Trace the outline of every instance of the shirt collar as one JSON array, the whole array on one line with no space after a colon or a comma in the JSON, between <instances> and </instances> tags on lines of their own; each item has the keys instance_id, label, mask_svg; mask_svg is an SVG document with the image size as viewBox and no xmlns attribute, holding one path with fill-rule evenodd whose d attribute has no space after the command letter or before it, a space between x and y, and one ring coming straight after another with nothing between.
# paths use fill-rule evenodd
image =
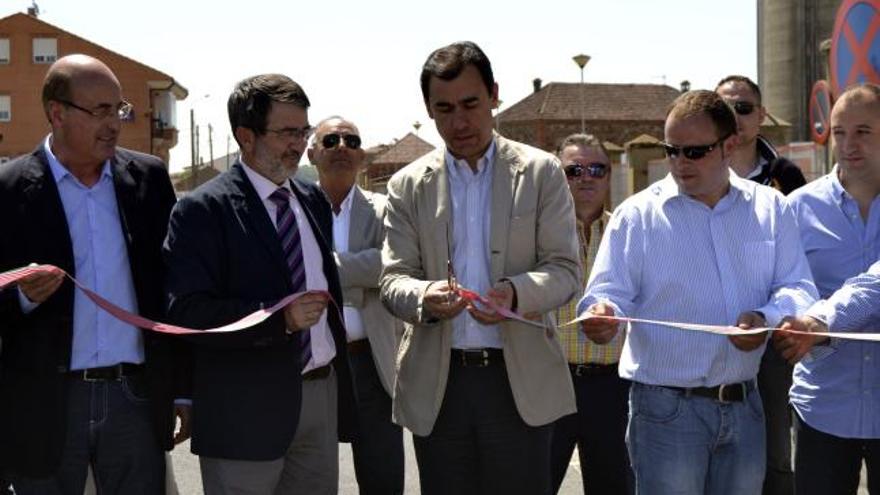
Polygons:
<instances>
[{"instance_id":1,"label":"shirt collar","mask_svg":"<svg viewBox=\"0 0 880 495\"><path fill-rule=\"evenodd\" d=\"M845 198L850 198L850 196L842 185L839 178L839 164L835 163L829 175L831 195L838 204L843 204Z\"/></svg>"},{"instance_id":2,"label":"shirt collar","mask_svg":"<svg viewBox=\"0 0 880 495\"><path fill-rule=\"evenodd\" d=\"M494 162L494 158L496 153L496 141L494 135L486 151L477 163L477 175L482 173L485 170L491 167ZM449 170L450 174L456 177L460 177L460 171L467 167L469 170L469 166L465 160L455 158L447 148L445 152L445 162Z\"/></svg>"},{"instance_id":3,"label":"shirt collar","mask_svg":"<svg viewBox=\"0 0 880 495\"><path fill-rule=\"evenodd\" d=\"M52 136L50 133L45 139L43 145L43 149L46 156L52 174L56 184L60 183L64 178L69 176L72 179L79 182L64 165L62 165L53 152L50 145ZM112 179L112 174L109 159L103 165L101 174L102 178L106 177Z\"/></svg>"},{"instance_id":4,"label":"shirt collar","mask_svg":"<svg viewBox=\"0 0 880 495\"><path fill-rule=\"evenodd\" d=\"M764 167L769 164L768 160L764 156L759 156L754 168L750 173L746 175L745 179L752 179L761 175L764 171Z\"/></svg>"},{"instance_id":5,"label":"shirt collar","mask_svg":"<svg viewBox=\"0 0 880 495\"><path fill-rule=\"evenodd\" d=\"M670 173L666 177L650 186L651 191L664 203L676 197L687 197L680 190L678 185ZM738 177L734 171L729 169L729 180L730 188L725 197L733 194L737 194L743 197L747 201L751 199L755 183L743 178Z\"/></svg>"},{"instance_id":6,"label":"shirt collar","mask_svg":"<svg viewBox=\"0 0 880 495\"><path fill-rule=\"evenodd\" d=\"M270 195L279 188L286 188L293 196L293 192L289 180L285 180L283 184L279 185L274 183L257 172L250 167L239 157L239 161L247 177L250 181L257 193L261 201L267 201Z\"/></svg>"},{"instance_id":7,"label":"shirt collar","mask_svg":"<svg viewBox=\"0 0 880 495\"><path fill-rule=\"evenodd\" d=\"M343 216L349 213L352 207L354 191L356 186L352 185L350 189L345 198L340 205L340 211L338 215L334 213L334 216L339 217Z\"/></svg>"}]
</instances>

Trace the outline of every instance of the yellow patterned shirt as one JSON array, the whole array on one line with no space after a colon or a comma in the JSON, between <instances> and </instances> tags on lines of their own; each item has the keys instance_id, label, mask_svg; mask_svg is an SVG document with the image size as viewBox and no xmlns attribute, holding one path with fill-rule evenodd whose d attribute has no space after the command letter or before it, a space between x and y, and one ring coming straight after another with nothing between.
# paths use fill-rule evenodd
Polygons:
<instances>
[{"instance_id":1,"label":"yellow patterned shirt","mask_svg":"<svg viewBox=\"0 0 880 495\"><path fill-rule=\"evenodd\" d=\"M559 328L560 340L569 363L576 364L612 364L618 362L624 342L624 338L616 338L604 345L598 345L586 338L577 325ZM605 212L602 216L591 224L589 238L586 237L583 223L578 219L577 224L577 232L579 240L581 261L584 268L584 279L581 285L585 287L594 260L606 225L610 217L609 213ZM576 317L576 306L583 294L577 294L569 303L559 308L556 315L558 323L564 323L570 321Z\"/></svg>"}]
</instances>

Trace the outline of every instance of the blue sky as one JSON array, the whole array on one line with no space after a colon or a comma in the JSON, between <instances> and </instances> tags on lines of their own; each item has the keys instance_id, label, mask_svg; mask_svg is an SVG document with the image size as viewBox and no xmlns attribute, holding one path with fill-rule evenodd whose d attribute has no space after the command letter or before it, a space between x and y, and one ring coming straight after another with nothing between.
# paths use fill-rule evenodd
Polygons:
<instances>
[{"instance_id":1,"label":"blue sky","mask_svg":"<svg viewBox=\"0 0 880 495\"><path fill-rule=\"evenodd\" d=\"M416 120L423 124L419 135L436 145L440 142L422 103L418 80L421 65L432 49L464 38L477 42L492 60L504 107L531 93L532 80L578 82L581 73L570 57L582 52L592 57L584 72L586 82L666 83L676 88L682 79L691 80L693 88L710 87L728 73L757 74L755 0L634 0L596 1L534 0L527 2L362 0L197 2L161 0L38 0L43 20L168 73L191 91L188 99L178 104L179 143L172 151L171 166L174 171L189 164L189 109L195 108L197 123L203 126L201 150L207 161L207 123L213 124L215 158L225 154L229 132L224 103L235 82L254 73L273 72L287 73L304 87L312 102L310 118L314 123L327 115L342 114L358 124L367 146L402 137ZM27 9L31 2L22 0L0 0L0 17Z\"/></svg>"}]
</instances>

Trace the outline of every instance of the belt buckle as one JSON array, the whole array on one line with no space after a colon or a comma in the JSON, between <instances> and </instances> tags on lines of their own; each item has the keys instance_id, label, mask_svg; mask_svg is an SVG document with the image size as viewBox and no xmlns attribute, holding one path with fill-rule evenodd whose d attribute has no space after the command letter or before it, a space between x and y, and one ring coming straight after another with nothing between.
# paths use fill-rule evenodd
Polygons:
<instances>
[{"instance_id":1,"label":"belt buckle","mask_svg":"<svg viewBox=\"0 0 880 495\"><path fill-rule=\"evenodd\" d=\"M741 388L742 392L742 400L745 401L747 391L745 383L740 382L736 384L722 384L719 386L717 399L719 403L724 404L729 404L732 402L724 399L724 391L730 386L737 386Z\"/></svg>"},{"instance_id":2,"label":"belt buckle","mask_svg":"<svg viewBox=\"0 0 880 495\"><path fill-rule=\"evenodd\" d=\"M93 383L98 382L103 380L99 378L91 378L89 373L90 369L85 369L83 370L82 371L82 380L86 382L91 382Z\"/></svg>"},{"instance_id":3,"label":"belt buckle","mask_svg":"<svg viewBox=\"0 0 880 495\"><path fill-rule=\"evenodd\" d=\"M462 366L489 367L489 353L487 349L463 349L461 353L461 358ZM472 359L479 359L479 361L472 361Z\"/></svg>"}]
</instances>

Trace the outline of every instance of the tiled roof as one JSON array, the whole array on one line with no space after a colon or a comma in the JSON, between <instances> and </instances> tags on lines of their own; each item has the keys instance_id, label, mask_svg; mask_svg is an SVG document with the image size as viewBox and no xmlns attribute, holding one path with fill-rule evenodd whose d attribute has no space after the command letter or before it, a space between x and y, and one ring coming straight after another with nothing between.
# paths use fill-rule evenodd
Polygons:
<instances>
[{"instance_id":1,"label":"tiled roof","mask_svg":"<svg viewBox=\"0 0 880 495\"><path fill-rule=\"evenodd\" d=\"M580 120L581 114L582 91L583 89L584 115L587 121L663 121L669 104L680 94L679 90L666 85L648 84L623 84L585 83L582 89L580 83L565 83L551 82L501 112L499 118L503 122L538 120Z\"/></svg>"},{"instance_id":2,"label":"tiled roof","mask_svg":"<svg viewBox=\"0 0 880 495\"><path fill-rule=\"evenodd\" d=\"M637 137L624 144L624 148L628 148L632 146L655 146L661 143L661 141L654 137L646 134L642 134Z\"/></svg>"},{"instance_id":3,"label":"tiled roof","mask_svg":"<svg viewBox=\"0 0 880 495\"><path fill-rule=\"evenodd\" d=\"M370 162L371 165L380 164L407 164L412 162L436 148L434 146L410 132L406 134L403 138L392 144L385 150L373 158Z\"/></svg>"}]
</instances>

